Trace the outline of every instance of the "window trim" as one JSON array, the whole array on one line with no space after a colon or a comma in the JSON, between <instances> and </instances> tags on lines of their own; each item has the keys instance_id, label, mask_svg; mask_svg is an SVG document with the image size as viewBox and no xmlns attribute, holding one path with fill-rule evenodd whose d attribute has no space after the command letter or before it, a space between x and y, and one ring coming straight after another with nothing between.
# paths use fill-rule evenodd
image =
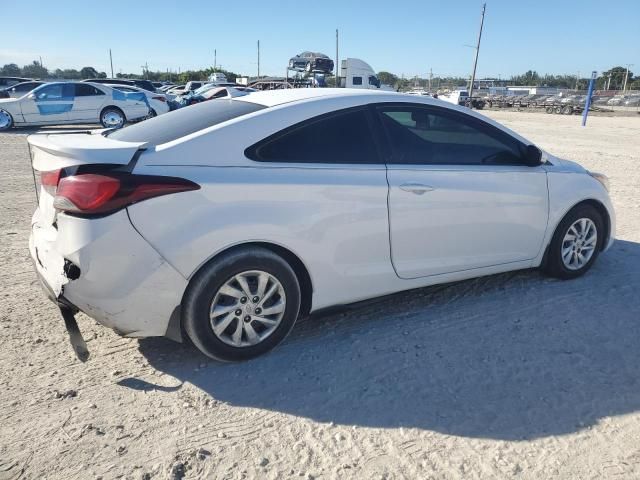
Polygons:
<instances>
[{"instance_id":1,"label":"window trim","mask_svg":"<svg viewBox=\"0 0 640 480\"><path fill-rule=\"evenodd\" d=\"M488 167L494 168L504 166L512 167L515 166L522 166L530 168L525 162L525 156L527 145L522 142L518 139L490 124L465 113L439 106L406 102L384 102L370 105L374 113L375 121L379 130L383 135L384 141L386 145L387 157L387 164L390 166L407 166L420 167L443 166ZM516 145L522 158L521 162L515 163L473 163L475 164L453 162L441 163L404 163L396 162L394 158L395 154L393 144L388 131L381 119L382 111L386 108L413 108L422 109L432 113L453 119L462 119L471 126L486 134L502 143L508 143L502 139L507 139Z\"/></svg>"},{"instance_id":2,"label":"window trim","mask_svg":"<svg viewBox=\"0 0 640 480\"><path fill-rule=\"evenodd\" d=\"M268 136L248 147L244 151L244 156L252 161L269 164L298 164L312 167L318 165L331 165L335 166L344 165L351 165L366 166L370 165L379 166L384 166L386 163L381 150L382 146L378 139L377 133L378 129L373 118L373 114L368 104L336 110L315 116L284 128ZM375 161L366 163L328 162L294 162L286 160L270 160L262 159L259 154L259 149L265 145L282 138L295 131L325 120L334 117L357 111L362 111L365 115L367 127L375 155Z\"/></svg>"}]
</instances>

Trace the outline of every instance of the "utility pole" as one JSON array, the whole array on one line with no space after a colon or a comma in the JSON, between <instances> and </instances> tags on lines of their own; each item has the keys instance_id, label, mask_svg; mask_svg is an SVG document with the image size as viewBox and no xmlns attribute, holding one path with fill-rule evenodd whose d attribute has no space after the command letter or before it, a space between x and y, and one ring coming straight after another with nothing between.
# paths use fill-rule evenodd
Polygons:
<instances>
[{"instance_id":1,"label":"utility pole","mask_svg":"<svg viewBox=\"0 0 640 480\"><path fill-rule=\"evenodd\" d=\"M40 67L43 67L42 57L41 56L39 57L40 63Z\"/></svg>"},{"instance_id":2,"label":"utility pole","mask_svg":"<svg viewBox=\"0 0 640 480\"><path fill-rule=\"evenodd\" d=\"M260 42L258 39L257 44L257 77L259 80L260 76Z\"/></svg>"},{"instance_id":3,"label":"utility pole","mask_svg":"<svg viewBox=\"0 0 640 480\"><path fill-rule=\"evenodd\" d=\"M335 79L335 86L336 88L340 87L339 70L339 32L337 28L336 31L336 48Z\"/></svg>"},{"instance_id":4,"label":"utility pole","mask_svg":"<svg viewBox=\"0 0 640 480\"><path fill-rule=\"evenodd\" d=\"M143 77L146 79L148 75L148 62L145 62L145 65L141 66L141 67L143 70Z\"/></svg>"},{"instance_id":5,"label":"utility pole","mask_svg":"<svg viewBox=\"0 0 640 480\"><path fill-rule=\"evenodd\" d=\"M573 89L578 90L578 85L580 74L579 70L576 76L576 81L575 88Z\"/></svg>"},{"instance_id":6,"label":"utility pole","mask_svg":"<svg viewBox=\"0 0 640 480\"><path fill-rule=\"evenodd\" d=\"M429 92L433 91L432 90L432 81L433 75L432 68L430 68L429 76L428 87Z\"/></svg>"},{"instance_id":7,"label":"utility pole","mask_svg":"<svg viewBox=\"0 0 640 480\"><path fill-rule=\"evenodd\" d=\"M623 88L623 92L627 91L626 90L627 82L628 80L629 68L635 64L627 64Z\"/></svg>"},{"instance_id":8,"label":"utility pole","mask_svg":"<svg viewBox=\"0 0 640 480\"><path fill-rule=\"evenodd\" d=\"M213 69L214 73L216 71L217 59L217 49L214 49L214 60Z\"/></svg>"},{"instance_id":9,"label":"utility pole","mask_svg":"<svg viewBox=\"0 0 640 480\"><path fill-rule=\"evenodd\" d=\"M110 62L111 72L111 78L114 78L113 68L112 53L111 49L109 49Z\"/></svg>"},{"instance_id":10,"label":"utility pole","mask_svg":"<svg viewBox=\"0 0 640 480\"><path fill-rule=\"evenodd\" d=\"M486 7L486 2L482 8L480 29L479 32L477 44L473 69L469 94L469 98L470 106L473 96L473 91L476 72L478 59L482 33L485 13Z\"/></svg>"}]
</instances>

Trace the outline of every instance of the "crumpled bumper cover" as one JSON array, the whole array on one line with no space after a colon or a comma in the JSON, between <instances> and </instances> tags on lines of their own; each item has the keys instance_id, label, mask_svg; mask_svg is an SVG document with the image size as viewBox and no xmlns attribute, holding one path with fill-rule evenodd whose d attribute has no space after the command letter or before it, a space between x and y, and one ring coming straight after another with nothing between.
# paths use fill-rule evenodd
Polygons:
<instances>
[{"instance_id":1,"label":"crumpled bumper cover","mask_svg":"<svg viewBox=\"0 0 640 480\"><path fill-rule=\"evenodd\" d=\"M132 226L126 211L122 210L106 217L89 219L60 214L57 218L57 229L40 220L37 210L32 222L32 231L29 243L30 251L39 278L48 297L57 302L71 304L100 323L115 330L120 335L134 337L161 336L166 334L171 314L181 302L188 281L162 258ZM80 277L72 281L65 272L65 259L79 268Z\"/></svg>"}]
</instances>

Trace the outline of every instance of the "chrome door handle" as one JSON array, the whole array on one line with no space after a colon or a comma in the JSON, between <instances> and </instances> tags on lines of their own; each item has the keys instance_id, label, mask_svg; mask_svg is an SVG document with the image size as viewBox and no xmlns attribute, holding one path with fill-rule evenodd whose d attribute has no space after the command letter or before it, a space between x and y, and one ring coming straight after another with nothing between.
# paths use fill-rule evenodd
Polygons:
<instances>
[{"instance_id":1,"label":"chrome door handle","mask_svg":"<svg viewBox=\"0 0 640 480\"><path fill-rule=\"evenodd\" d=\"M419 195L422 195L427 192L433 191L434 187L422 184L416 183L406 183L399 186L401 190Z\"/></svg>"}]
</instances>

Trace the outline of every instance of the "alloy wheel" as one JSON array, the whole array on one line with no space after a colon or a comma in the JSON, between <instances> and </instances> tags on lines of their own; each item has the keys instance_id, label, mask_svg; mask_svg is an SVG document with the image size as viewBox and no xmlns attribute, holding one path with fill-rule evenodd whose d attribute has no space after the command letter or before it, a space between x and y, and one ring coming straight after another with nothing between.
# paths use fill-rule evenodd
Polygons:
<instances>
[{"instance_id":1,"label":"alloy wheel","mask_svg":"<svg viewBox=\"0 0 640 480\"><path fill-rule=\"evenodd\" d=\"M573 271L581 269L587 264L594 254L597 245L598 237L597 227L594 222L588 218L580 218L573 223L567 231L563 239L561 249L561 254L563 263L566 268Z\"/></svg>"},{"instance_id":2,"label":"alloy wheel","mask_svg":"<svg viewBox=\"0 0 640 480\"><path fill-rule=\"evenodd\" d=\"M282 320L286 309L286 296L283 286L276 277L266 272L258 270L250 270L235 275L224 283L216 293L210 307L210 325L213 332L219 340L234 347L243 347L257 345L268 337L275 331Z\"/></svg>"}]
</instances>

